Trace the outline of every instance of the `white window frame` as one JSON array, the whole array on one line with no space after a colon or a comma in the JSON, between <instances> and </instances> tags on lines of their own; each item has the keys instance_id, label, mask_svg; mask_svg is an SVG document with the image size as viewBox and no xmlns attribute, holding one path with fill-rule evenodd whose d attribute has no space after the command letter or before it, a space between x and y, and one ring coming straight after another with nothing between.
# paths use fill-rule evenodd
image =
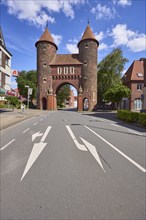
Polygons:
<instances>
[{"instance_id":1,"label":"white window frame","mask_svg":"<svg viewBox=\"0 0 146 220\"><path fill-rule=\"evenodd\" d=\"M67 75L68 73L68 67L64 67L64 75Z\"/></svg>"},{"instance_id":2,"label":"white window frame","mask_svg":"<svg viewBox=\"0 0 146 220\"><path fill-rule=\"evenodd\" d=\"M60 75L62 74L62 67L57 67L57 74Z\"/></svg>"},{"instance_id":3,"label":"white window frame","mask_svg":"<svg viewBox=\"0 0 146 220\"><path fill-rule=\"evenodd\" d=\"M74 67L70 67L70 74L74 74L75 70L74 72Z\"/></svg>"}]
</instances>

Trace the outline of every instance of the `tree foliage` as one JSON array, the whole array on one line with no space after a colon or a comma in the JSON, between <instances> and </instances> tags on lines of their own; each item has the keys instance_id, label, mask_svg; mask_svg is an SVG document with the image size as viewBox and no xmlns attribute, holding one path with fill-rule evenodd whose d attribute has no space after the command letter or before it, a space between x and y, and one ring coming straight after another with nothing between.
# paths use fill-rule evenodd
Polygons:
<instances>
[{"instance_id":1,"label":"tree foliage","mask_svg":"<svg viewBox=\"0 0 146 220\"><path fill-rule=\"evenodd\" d=\"M125 63L129 60L125 58L124 59L122 51L120 48L116 48L101 61L98 66L98 102L101 103L104 99L105 93L111 88L115 85L121 83L121 75L124 68Z\"/></svg>"},{"instance_id":2,"label":"tree foliage","mask_svg":"<svg viewBox=\"0 0 146 220\"><path fill-rule=\"evenodd\" d=\"M114 103L118 103L123 99L121 98L126 98L130 97L131 91L130 89L125 86L121 84L117 84L115 85L106 92L104 97L106 101L109 101Z\"/></svg>"},{"instance_id":3,"label":"tree foliage","mask_svg":"<svg viewBox=\"0 0 146 220\"><path fill-rule=\"evenodd\" d=\"M37 71L33 70L29 70L31 71L26 72L28 71L22 71L19 73L19 77L17 79L18 87L20 95L21 95L27 98L28 88L25 87L26 85L33 89L32 95L30 97L31 101L32 100L37 97L36 96L37 80Z\"/></svg>"},{"instance_id":4,"label":"tree foliage","mask_svg":"<svg viewBox=\"0 0 146 220\"><path fill-rule=\"evenodd\" d=\"M69 98L70 94L70 85L66 84L67 85L62 86L57 93L57 106L60 107L64 107L65 100L67 100Z\"/></svg>"},{"instance_id":5,"label":"tree foliage","mask_svg":"<svg viewBox=\"0 0 146 220\"><path fill-rule=\"evenodd\" d=\"M6 100L10 102L9 103L15 107L16 107L20 105L20 100L19 102L18 97L12 96L8 96L7 95Z\"/></svg>"}]
</instances>

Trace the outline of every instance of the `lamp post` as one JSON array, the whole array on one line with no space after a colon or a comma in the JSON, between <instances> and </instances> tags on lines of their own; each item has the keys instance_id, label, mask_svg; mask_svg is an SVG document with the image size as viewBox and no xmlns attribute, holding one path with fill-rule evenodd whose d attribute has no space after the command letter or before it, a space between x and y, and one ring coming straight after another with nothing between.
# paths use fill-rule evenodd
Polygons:
<instances>
[{"instance_id":1,"label":"lamp post","mask_svg":"<svg viewBox=\"0 0 146 220\"><path fill-rule=\"evenodd\" d=\"M27 107L29 110L29 86L27 85L24 87L28 88L27 95Z\"/></svg>"}]
</instances>

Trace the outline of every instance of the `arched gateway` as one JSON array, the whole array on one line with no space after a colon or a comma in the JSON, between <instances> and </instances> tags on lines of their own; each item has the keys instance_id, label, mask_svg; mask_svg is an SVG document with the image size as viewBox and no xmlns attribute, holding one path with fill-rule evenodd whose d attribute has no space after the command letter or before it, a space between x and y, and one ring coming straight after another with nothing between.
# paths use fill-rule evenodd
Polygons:
<instances>
[{"instance_id":1,"label":"arched gateway","mask_svg":"<svg viewBox=\"0 0 146 220\"><path fill-rule=\"evenodd\" d=\"M47 27L42 35L35 45L37 49L37 74L38 72L37 87L38 91L37 98L37 109L57 110L57 106L56 93L59 87L64 84L70 84L75 87L78 93L78 103L77 107L79 111L84 110L84 100L87 99L88 101L88 109L89 111L93 110L96 106L97 102L97 52L99 44L94 35L91 29L89 24L88 24L82 37L78 44L79 52L78 54L57 54L57 50L58 48L53 39Z\"/></svg>"}]
</instances>

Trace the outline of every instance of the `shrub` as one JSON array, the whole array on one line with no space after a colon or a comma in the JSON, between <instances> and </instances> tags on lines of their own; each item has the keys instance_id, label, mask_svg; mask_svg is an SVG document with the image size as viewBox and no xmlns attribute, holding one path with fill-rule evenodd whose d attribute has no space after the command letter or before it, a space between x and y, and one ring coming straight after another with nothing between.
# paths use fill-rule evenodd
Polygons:
<instances>
[{"instance_id":1,"label":"shrub","mask_svg":"<svg viewBox=\"0 0 146 220\"><path fill-rule=\"evenodd\" d=\"M146 126L146 113L130 112L132 111L124 110L118 110L117 114L117 118L121 119L122 120L128 122L132 122L139 123L145 126Z\"/></svg>"}]
</instances>

